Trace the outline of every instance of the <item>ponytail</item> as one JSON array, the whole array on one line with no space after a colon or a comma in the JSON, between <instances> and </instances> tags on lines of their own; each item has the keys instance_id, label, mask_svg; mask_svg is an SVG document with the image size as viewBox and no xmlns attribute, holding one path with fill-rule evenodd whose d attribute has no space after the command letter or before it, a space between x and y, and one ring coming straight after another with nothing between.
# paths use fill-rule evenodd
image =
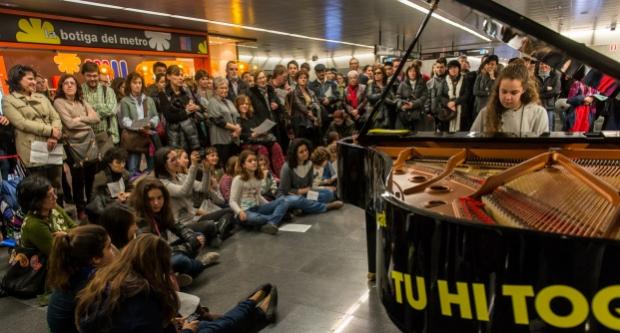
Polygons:
<instances>
[{"instance_id":1,"label":"ponytail","mask_svg":"<svg viewBox=\"0 0 620 333\"><path fill-rule=\"evenodd\" d=\"M84 225L71 230L67 233L56 236L54 240L48 266L47 281L47 287L67 291L70 287L70 278L82 268L90 266L93 258L102 257L107 242L109 238L107 232L103 227L96 225Z\"/></svg>"}]
</instances>

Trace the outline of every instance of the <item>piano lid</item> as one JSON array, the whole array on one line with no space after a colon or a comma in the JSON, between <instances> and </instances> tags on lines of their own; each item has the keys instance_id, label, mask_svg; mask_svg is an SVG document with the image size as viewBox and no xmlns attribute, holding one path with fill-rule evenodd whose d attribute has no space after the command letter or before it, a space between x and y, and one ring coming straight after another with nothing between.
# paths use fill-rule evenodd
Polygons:
<instances>
[{"instance_id":1,"label":"piano lid","mask_svg":"<svg viewBox=\"0 0 620 333\"><path fill-rule=\"evenodd\" d=\"M543 62L571 78L581 81L598 90L600 94L613 98L617 96L620 91L620 63L541 24L496 2L489 0L427 0L429 7L438 4L439 9L444 13L450 13L461 21L476 28L478 32L482 33L495 41L504 43L520 52L524 57ZM376 110L373 111L359 133L359 142L367 142L369 130L375 123ZM385 130L379 129L372 134L380 136L390 135L401 136L407 136L413 133L407 130L397 130L387 134ZM394 76L397 76L404 67L402 62ZM463 11L463 7L471 9L471 11ZM382 98L376 105L384 103ZM395 84L394 80L390 80L389 84Z\"/></svg>"},{"instance_id":2,"label":"piano lid","mask_svg":"<svg viewBox=\"0 0 620 333\"><path fill-rule=\"evenodd\" d=\"M439 3L443 10L449 10L451 6L465 6L474 10L461 20L473 26L482 31L488 36L505 43L533 59L547 63L552 67L569 76L584 81L584 83L597 89L606 96L615 96L620 90L620 63L537 22L496 2L487 0L455 0ZM592 68L585 77L574 77L585 64ZM614 80L613 84L600 89L602 78L608 78L604 81Z\"/></svg>"}]
</instances>

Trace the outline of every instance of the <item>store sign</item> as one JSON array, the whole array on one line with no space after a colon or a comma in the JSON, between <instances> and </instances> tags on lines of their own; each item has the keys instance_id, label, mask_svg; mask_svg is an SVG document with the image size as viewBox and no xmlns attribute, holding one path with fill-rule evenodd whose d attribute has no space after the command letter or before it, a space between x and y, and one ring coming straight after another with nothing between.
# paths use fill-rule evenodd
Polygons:
<instances>
[{"instance_id":1,"label":"store sign","mask_svg":"<svg viewBox=\"0 0 620 333\"><path fill-rule=\"evenodd\" d=\"M86 47L169 52L196 54L207 54L207 44L206 37L195 35L188 35L166 32L114 27L92 24L73 22L7 14L0 14L0 41Z\"/></svg>"}]
</instances>

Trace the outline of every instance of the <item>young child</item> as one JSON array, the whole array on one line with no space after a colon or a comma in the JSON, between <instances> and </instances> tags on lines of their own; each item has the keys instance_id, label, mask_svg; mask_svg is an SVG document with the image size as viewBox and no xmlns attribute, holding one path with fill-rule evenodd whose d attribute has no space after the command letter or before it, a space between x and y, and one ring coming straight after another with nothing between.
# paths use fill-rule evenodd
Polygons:
<instances>
[{"instance_id":1,"label":"young child","mask_svg":"<svg viewBox=\"0 0 620 333\"><path fill-rule=\"evenodd\" d=\"M216 148L212 147L208 147L205 151L205 168L209 173L213 177L219 182L223 176L224 172L219 166L219 156Z\"/></svg>"},{"instance_id":2,"label":"young child","mask_svg":"<svg viewBox=\"0 0 620 333\"><path fill-rule=\"evenodd\" d=\"M221 178L219 183L220 187L220 191L225 200L228 201L230 200L231 189L233 178L237 173L237 168L238 156L231 156L227 161L224 172L224 174Z\"/></svg>"},{"instance_id":3,"label":"young child","mask_svg":"<svg viewBox=\"0 0 620 333\"><path fill-rule=\"evenodd\" d=\"M312 153L310 158L313 164L313 178L312 189L328 189L335 193L337 188L334 186L335 180L336 180L330 167L329 168L329 164L331 157L329 151L324 147L317 147Z\"/></svg>"},{"instance_id":4,"label":"young child","mask_svg":"<svg viewBox=\"0 0 620 333\"><path fill-rule=\"evenodd\" d=\"M275 199L277 195L278 184L278 180L271 171L270 168L269 159L265 155L259 154L258 157L258 162L261 169L265 177L262 180L262 187L261 194L267 199L271 201Z\"/></svg>"},{"instance_id":5,"label":"young child","mask_svg":"<svg viewBox=\"0 0 620 333\"><path fill-rule=\"evenodd\" d=\"M337 171L338 160L337 147L337 143L335 142L327 146L327 148L330 154L330 160L328 164L332 177L335 181L334 181L333 185L336 186L338 174Z\"/></svg>"},{"instance_id":6,"label":"young child","mask_svg":"<svg viewBox=\"0 0 620 333\"><path fill-rule=\"evenodd\" d=\"M276 234L278 231L278 226L288 210L288 205L284 197L280 197L274 201L268 202L261 194L261 182L264 175L258 163L256 154L252 151L248 150L244 150L240 155L238 160L239 170L239 174L235 176L232 183L229 204L238 216L238 218L242 225L251 226L260 226L260 231L270 234Z\"/></svg>"}]
</instances>

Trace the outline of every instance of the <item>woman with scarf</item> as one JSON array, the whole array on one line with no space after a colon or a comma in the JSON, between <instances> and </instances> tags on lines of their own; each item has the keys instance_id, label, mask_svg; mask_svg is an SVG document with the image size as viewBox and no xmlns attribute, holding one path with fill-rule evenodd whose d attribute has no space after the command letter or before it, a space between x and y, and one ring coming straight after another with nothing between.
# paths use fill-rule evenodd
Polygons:
<instances>
[{"instance_id":1,"label":"woman with scarf","mask_svg":"<svg viewBox=\"0 0 620 333\"><path fill-rule=\"evenodd\" d=\"M469 117L469 111L467 107L471 92L467 81L461 73L460 63L456 60L453 60L448 63L448 74L446 77L445 83L447 84L449 100L447 108L456 114L450 121L438 122L439 131L457 132L468 128L466 122Z\"/></svg>"},{"instance_id":2,"label":"woman with scarf","mask_svg":"<svg viewBox=\"0 0 620 333\"><path fill-rule=\"evenodd\" d=\"M359 129L363 123L364 119L363 115L365 114L367 101L365 92L366 90L366 86L359 83L359 75L357 71L350 71L347 75L348 83L344 91L344 105L346 112L355 123L357 129Z\"/></svg>"},{"instance_id":3,"label":"woman with scarf","mask_svg":"<svg viewBox=\"0 0 620 333\"><path fill-rule=\"evenodd\" d=\"M121 126L123 129L121 146L129 152L127 167L132 176L141 173L140 168L141 157L144 153L147 163L147 170L152 170L153 166L153 160L150 147L152 142L151 137L159 122L159 118L155 103L151 97L145 95L145 87L144 80L140 74L133 72L128 75L125 81L125 95L120 102L121 108ZM134 140L137 138L141 140Z\"/></svg>"}]
</instances>

